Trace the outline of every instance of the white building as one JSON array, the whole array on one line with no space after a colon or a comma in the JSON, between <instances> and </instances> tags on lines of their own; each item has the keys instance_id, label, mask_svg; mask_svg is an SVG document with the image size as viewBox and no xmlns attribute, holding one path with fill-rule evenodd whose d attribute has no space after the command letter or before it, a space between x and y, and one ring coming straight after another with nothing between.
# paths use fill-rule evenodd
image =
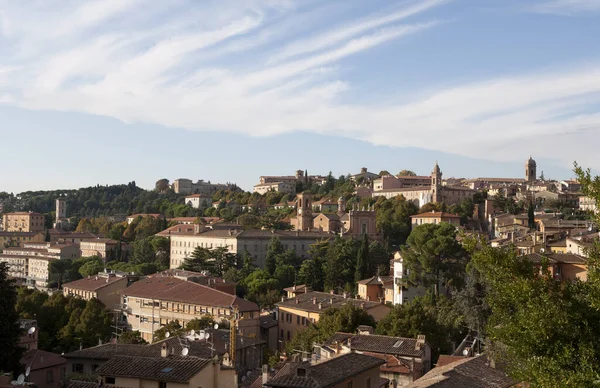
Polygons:
<instances>
[{"instance_id":1,"label":"white building","mask_svg":"<svg viewBox=\"0 0 600 388\"><path fill-rule=\"evenodd\" d=\"M212 206L212 196L205 194L193 194L185 197L185 204L194 208L199 209L204 209L208 208Z\"/></svg>"},{"instance_id":2,"label":"white building","mask_svg":"<svg viewBox=\"0 0 600 388\"><path fill-rule=\"evenodd\" d=\"M407 303L418 296L424 296L426 292L426 287L410 287L405 278L409 275L409 271L403 263L403 259L400 252L396 252L394 255L393 266L394 288L393 304L402 304Z\"/></svg>"}]
</instances>

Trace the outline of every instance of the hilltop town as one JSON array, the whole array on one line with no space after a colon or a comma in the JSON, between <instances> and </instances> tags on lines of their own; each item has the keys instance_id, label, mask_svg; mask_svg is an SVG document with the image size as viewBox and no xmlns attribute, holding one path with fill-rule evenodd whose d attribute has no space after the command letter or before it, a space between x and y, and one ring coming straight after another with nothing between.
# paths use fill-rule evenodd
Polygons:
<instances>
[{"instance_id":1,"label":"hilltop town","mask_svg":"<svg viewBox=\"0 0 600 388\"><path fill-rule=\"evenodd\" d=\"M16 340L14 370L18 383L46 387L150 386L207 387L434 387L442 375L456 386L516 386L524 381L522 357L535 356L539 343L518 343L518 332L531 324L551 328L554 317L546 316L547 327L532 316L569 297L578 299L576 287L589 287L596 279L594 263L598 241L598 190L588 172L577 170L578 180L546 179L531 156L513 177L444 178L441 165L433 162L430 176L418 176L410 170L370 172L367 168L343 176L313 175L302 169L289 176L260 176L251 193L233 183L159 179L153 190L144 190L134 184L48 192L0 193L0 282L15 292L14 307L18 320L12 334ZM507 369L496 368L490 354L496 354ZM557 287L574 287L566 297Z\"/></svg>"}]
</instances>

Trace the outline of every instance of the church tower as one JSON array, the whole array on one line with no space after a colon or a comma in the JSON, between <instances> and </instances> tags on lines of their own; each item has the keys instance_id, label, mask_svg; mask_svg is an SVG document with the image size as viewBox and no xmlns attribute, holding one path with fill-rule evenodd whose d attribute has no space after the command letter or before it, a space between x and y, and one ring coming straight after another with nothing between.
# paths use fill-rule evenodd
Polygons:
<instances>
[{"instance_id":1,"label":"church tower","mask_svg":"<svg viewBox=\"0 0 600 388\"><path fill-rule=\"evenodd\" d=\"M530 155L530 158L526 161L525 166L525 176L527 183L531 184L535 182L537 178L537 166L535 160L534 161Z\"/></svg>"},{"instance_id":2,"label":"church tower","mask_svg":"<svg viewBox=\"0 0 600 388\"><path fill-rule=\"evenodd\" d=\"M312 229L313 225L312 208L312 194L309 192L304 192L297 195L297 231L306 231Z\"/></svg>"},{"instance_id":3,"label":"church tower","mask_svg":"<svg viewBox=\"0 0 600 388\"><path fill-rule=\"evenodd\" d=\"M436 163L433 170L431 174L431 201L437 203L442 202L441 190L442 186L442 173L437 162Z\"/></svg>"}]
</instances>

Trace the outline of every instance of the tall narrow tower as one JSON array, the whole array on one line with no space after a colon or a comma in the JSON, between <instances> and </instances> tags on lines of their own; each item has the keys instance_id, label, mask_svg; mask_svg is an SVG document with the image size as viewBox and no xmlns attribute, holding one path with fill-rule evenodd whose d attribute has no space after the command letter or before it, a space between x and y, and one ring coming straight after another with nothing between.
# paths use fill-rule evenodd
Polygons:
<instances>
[{"instance_id":1,"label":"tall narrow tower","mask_svg":"<svg viewBox=\"0 0 600 388\"><path fill-rule=\"evenodd\" d=\"M312 224L313 219L312 214L312 194L309 192L304 192L297 195L297 230L302 231L306 231L311 229L313 225Z\"/></svg>"},{"instance_id":2,"label":"tall narrow tower","mask_svg":"<svg viewBox=\"0 0 600 388\"><path fill-rule=\"evenodd\" d=\"M62 220L66 219L66 199L62 198L58 198L56 201L56 213L55 217L56 217L55 221L57 224Z\"/></svg>"},{"instance_id":3,"label":"tall narrow tower","mask_svg":"<svg viewBox=\"0 0 600 388\"><path fill-rule=\"evenodd\" d=\"M438 203L442 200L441 196L442 180L442 173L437 162L437 160L431 175L431 197L432 202Z\"/></svg>"},{"instance_id":4,"label":"tall narrow tower","mask_svg":"<svg viewBox=\"0 0 600 388\"><path fill-rule=\"evenodd\" d=\"M525 166L525 175L527 183L531 183L530 184L535 182L537 178L537 166L535 160L534 161L530 155L530 158L526 161Z\"/></svg>"}]
</instances>

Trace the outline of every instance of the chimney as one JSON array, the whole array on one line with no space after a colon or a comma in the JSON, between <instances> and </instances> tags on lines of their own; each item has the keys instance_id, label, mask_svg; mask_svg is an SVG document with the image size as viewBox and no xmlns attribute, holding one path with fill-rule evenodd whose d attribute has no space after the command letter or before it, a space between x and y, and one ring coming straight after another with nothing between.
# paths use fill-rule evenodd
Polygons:
<instances>
[{"instance_id":1,"label":"chimney","mask_svg":"<svg viewBox=\"0 0 600 388\"><path fill-rule=\"evenodd\" d=\"M335 293L335 292L332 288L330 291L331 296L332 295L336 294Z\"/></svg>"},{"instance_id":2,"label":"chimney","mask_svg":"<svg viewBox=\"0 0 600 388\"><path fill-rule=\"evenodd\" d=\"M321 309L322 309L322 303L319 302L318 304L318 308Z\"/></svg>"},{"instance_id":3,"label":"chimney","mask_svg":"<svg viewBox=\"0 0 600 388\"><path fill-rule=\"evenodd\" d=\"M343 298L346 299L347 299L348 294L345 292L343 294Z\"/></svg>"},{"instance_id":4,"label":"chimney","mask_svg":"<svg viewBox=\"0 0 600 388\"><path fill-rule=\"evenodd\" d=\"M293 291L296 291L296 286L294 283L293 287Z\"/></svg>"},{"instance_id":5,"label":"chimney","mask_svg":"<svg viewBox=\"0 0 600 388\"><path fill-rule=\"evenodd\" d=\"M265 363L262 367L262 384L265 385L268 381L268 365L266 364Z\"/></svg>"},{"instance_id":6,"label":"chimney","mask_svg":"<svg viewBox=\"0 0 600 388\"><path fill-rule=\"evenodd\" d=\"M312 354L311 357L311 364L313 365L317 363L317 356L316 354Z\"/></svg>"},{"instance_id":7,"label":"chimney","mask_svg":"<svg viewBox=\"0 0 600 388\"><path fill-rule=\"evenodd\" d=\"M168 355L168 351L167 344L163 342L163 343L161 347L161 356L162 358L166 358Z\"/></svg>"},{"instance_id":8,"label":"chimney","mask_svg":"<svg viewBox=\"0 0 600 388\"><path fill-rule=\"evenodd\" d=\"M329 303L333 305L334 302L333 297L330 297L329 301L331 302Z\"/></svg>"},{"instance_id":9,"label":"chimney","mask_svg":"<svg viewBox=\"0 0 600 388\"><path fill-rule=\"evenodd\" d=\"M318 299L315 297L312 298L312 303L314 304L318 303L315 301Z\"/></svg>"},{"instance_id":10,"label":"chimney","mask_svg":"<svg viewBox=\"0 0 600 388\"><path fill-rule=\"evenodd\" d=\"M284 302L286 298L284 297L286 296L282 296L281 298L281 302Z\"/></svg>"},{"instance_id":11,"label":"chimney","mask_svg":"<svg viewBox=\"0 0 600 388\"><path fill-rule=\"evenodd\" d=\"M301 303L300 302L298 298L295 298L295 303L297 304Z\"/></svg>"},{"instance_id":12,"label":"chimney","mask_svg":"<svg viewBox=\"0 0 600 388\"><path fill-rule=\"evenodd\" d=\"M348 348L352 349L351 348L351 338L348 338L347 343Z\"/></svg>"},{"instance_id":13,"label":"chimney","mask_svg":"<svg viewBox=\"0 0 600 388\"><path fill-rule=\"evenodd\" d=\"M368 294L366 297L367 302L368 301L370 301L370 297Z\"/></svg>"}]
</instances>

